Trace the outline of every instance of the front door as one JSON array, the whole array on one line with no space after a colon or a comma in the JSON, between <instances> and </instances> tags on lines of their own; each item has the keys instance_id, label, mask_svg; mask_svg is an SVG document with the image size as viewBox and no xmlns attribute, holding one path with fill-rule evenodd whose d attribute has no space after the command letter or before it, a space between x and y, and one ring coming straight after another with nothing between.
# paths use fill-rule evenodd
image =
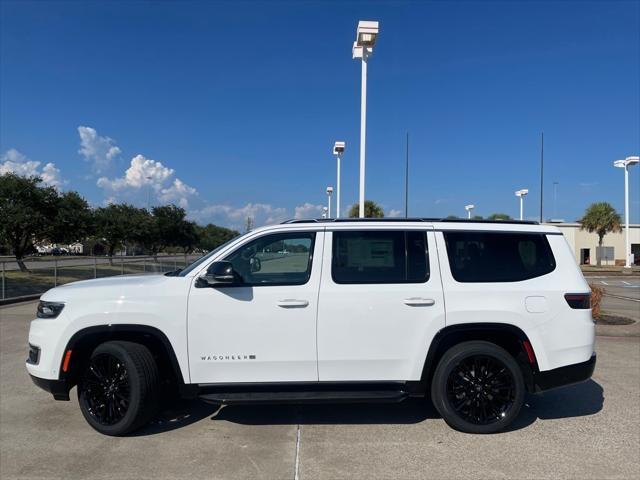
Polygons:
<instances>
[{"instance_id":1,"label":"front door","mask_svg":"<svg viewBox=\"0 0 640 480\"><path fill-rule=\"evenodd\" d=\"M197 287L195 282L191 289L188 307L188 336L191 379L193 383L291 382L317 381L316 320L318 294L324 238L322 231L305 231L270 233L249 239L223 259L231 262L237 278L237 283L219 287Z\"/></svg>"},{"instance_id":2,"label":"front door","mask_svg":"<svg viewBox=\"0 0 640 480\"><path fill-rule=\"evenodd\" d=\"M318 319L318 367L320 381L398 381L419 380L428 348L434 335L445 326L444 303L434 236L423 229L406 229L349 230L335 226L332 232L327 231Z\"/></svg>"}]
</instances>

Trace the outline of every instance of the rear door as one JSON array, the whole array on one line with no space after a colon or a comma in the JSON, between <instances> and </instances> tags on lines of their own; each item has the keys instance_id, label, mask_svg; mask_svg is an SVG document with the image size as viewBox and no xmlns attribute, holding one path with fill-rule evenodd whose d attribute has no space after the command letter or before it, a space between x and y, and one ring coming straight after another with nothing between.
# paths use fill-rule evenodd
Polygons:
<instances>
[{"instance_id":1,"label":"rear door","mask_svg":"<svg viewBox=\"0 0 640 480\"><path fill-rule=\"evenodd\" d=\"M325 249L318 315L318 368L320 381L403 381L420 379L426 354L432 338L445 324L445 311L434 235L423 226L419 229L377 228L368 230L334 227L325 236Z\"/></svg>"}]
</instances>

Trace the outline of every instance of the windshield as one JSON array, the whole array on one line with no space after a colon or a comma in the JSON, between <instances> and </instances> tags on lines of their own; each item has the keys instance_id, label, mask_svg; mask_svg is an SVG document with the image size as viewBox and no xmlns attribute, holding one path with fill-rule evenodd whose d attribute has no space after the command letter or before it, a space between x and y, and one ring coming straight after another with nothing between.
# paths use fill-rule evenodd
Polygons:
<instances>
[{"instance_id":1,"label":"windshield","mask_svg":"<svg viewBox=\"0 0 640 480\"><path fill-rule=\"evenodd\" d=\"M179 272L177 276L183 277L185 276L205 262L212 256L232 242L233 242L246 235L246 233L239 237L235 237L220 245L205 255L199 258L191 264L186 267Z\"/></svg>"}]
</instances>

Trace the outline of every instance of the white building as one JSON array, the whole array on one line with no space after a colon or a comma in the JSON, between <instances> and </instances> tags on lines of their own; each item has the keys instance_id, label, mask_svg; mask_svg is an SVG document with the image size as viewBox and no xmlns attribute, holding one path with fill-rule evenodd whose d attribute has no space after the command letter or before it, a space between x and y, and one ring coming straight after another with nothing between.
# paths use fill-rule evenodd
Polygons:
<instances>
[{"instance_id":1,"label":"white building","mask_svg":"<svg viewBox=\"0 0 640 480\"><path fill-rule=\"evenodd\" d=\"M578 223L560 223L550 222L561 230L573 251L577 262L581 265L591 264L593 265L597 264L596 251L598 244L598 235L580 229L581 225ZM602 265L614 265L625 266L625 225L622 225L622 231L605 235L603 242L603 247L610 247L604 249L603 256ZM640 224L630 224L630 233L631 253L635 256L634 265L640 264Z\"/></svg>"}]
</instances>

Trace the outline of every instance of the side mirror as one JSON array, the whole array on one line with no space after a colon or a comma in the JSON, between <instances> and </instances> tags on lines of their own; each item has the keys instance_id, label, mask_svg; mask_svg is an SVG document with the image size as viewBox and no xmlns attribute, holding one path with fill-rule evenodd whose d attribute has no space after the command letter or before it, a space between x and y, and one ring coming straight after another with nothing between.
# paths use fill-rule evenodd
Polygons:
<instances>
[{"instance_id":1,"label":"side mirror","mask_svg":"<svg viewBox=\"0 0 640 480\"><path fill-rule=\"evenodd\" d=\"M211 264L208 269L206 275L199 277L199 282L205 286L212 286L229 285L237 283L237 277L230 262L226 261L219 261Z\"/></svg>"}]
</instances>

